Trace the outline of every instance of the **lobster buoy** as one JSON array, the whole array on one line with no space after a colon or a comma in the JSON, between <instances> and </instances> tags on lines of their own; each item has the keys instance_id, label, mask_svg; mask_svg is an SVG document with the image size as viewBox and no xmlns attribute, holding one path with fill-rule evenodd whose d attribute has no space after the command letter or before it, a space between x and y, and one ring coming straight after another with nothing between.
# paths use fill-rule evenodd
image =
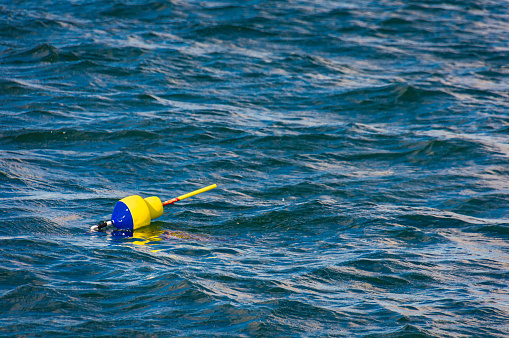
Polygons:
<instances>
[{"instance_id":1,"label":"lobster buoy","mask_svg":"<svg viewBox=\"0 0 509 338\"><path fill-rule=\"evenodd\" d=\"M101 221L96 225L91 227L91 230L97 231L107 226L112 225L121 230L132 231L149 225L153 219L160 217L163 213L163 208L165 205L172 204L176 202L203 192L216 188L217 184L214 184L209 186L192 192L172 199L167 201L163 202L156 196L154 196L143 198L137 195L128 196L118 201L114 207L110 221Z\"/></svg>"}]
</instances>

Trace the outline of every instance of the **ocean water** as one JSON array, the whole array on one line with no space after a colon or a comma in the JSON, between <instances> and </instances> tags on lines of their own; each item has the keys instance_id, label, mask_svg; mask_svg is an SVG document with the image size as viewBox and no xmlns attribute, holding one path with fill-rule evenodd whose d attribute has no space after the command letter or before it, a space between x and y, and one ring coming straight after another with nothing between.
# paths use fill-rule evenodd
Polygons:
<instances>
[{"instance_id":1,"label":"ocean water","mask_svg":"<svg viewBox=\"0 0 509 338\"><path fill-rule=\"evenodd\" d=\"M489 0L311 1L53 0L24 1L0 0L0 336L270 337L508 337L509 326L509 2ZM109 218L117 200L133 194L168 199L213 183L219 188L167 207L159 220L129 236L116 236L112 228L100 233L88 231L92 225Z\"/></svg>"}]
</instances>

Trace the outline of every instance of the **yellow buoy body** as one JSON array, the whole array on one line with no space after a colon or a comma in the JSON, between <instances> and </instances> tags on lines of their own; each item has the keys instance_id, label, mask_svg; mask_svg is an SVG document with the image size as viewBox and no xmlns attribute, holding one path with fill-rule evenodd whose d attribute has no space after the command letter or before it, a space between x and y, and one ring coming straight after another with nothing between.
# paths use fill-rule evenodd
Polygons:
<instances>
[{"instance_id":1,"label":"yellow buoy body","mask_svg":"<svg viewBox=\"0 0 509 338\"><path fill-rule=\"evenodd\" d=\"M132 195L121 200L115 205L112 215L112 219L113 225L119 229L128 230L134 230L149 225L152 219L159 217L163 214L163 206L159 198L155 196L149 197L144 199L140 196L136 195Z\"/></svg>"},{"instance_id":2,"label":"yellow buoy body","mask_svg":"<svg viewBox=\"0 0 509 338\"><path fill-rule=\"evenodd\" d=\"M150 213L151 219L154 219L159 217L163 215L164 209L161 200L156 196L152 196L144 199L149 209Z\"/></svg>"}]
</instances>

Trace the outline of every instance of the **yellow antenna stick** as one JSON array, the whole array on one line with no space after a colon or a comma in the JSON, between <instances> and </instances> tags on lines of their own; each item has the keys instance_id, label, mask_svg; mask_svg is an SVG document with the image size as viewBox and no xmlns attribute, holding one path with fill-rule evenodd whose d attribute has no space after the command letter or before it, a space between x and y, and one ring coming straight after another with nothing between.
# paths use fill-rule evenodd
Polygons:
<instances>
[{"instance_id":1,"label":"yellow antenna stick","mask_svg":"<svg viewBox=\"0 0 509 338\"><path fill-rule=\"evenodd\" d=\"M175 202L191 197L196 195L213 189L217 187L216 183L212 185L208 186L180 196L169 200L162 203L163 205L164 206L175 203Z\"/></svg>"}]
</instances>

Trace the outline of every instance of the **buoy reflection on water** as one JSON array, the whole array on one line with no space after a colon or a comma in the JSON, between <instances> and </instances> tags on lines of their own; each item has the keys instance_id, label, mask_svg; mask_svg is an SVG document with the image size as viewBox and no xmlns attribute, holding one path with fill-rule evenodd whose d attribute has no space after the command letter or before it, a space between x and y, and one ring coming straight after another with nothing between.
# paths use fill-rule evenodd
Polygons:
<instances>
[{"instance_id":1,"label":"buoy reflection on water","mask_svg":"<svg viewBox=\"0 0 509 338\"><path fill-rule=\"evenodd\" d=\"M158 242L172 240L181 240L204 241L210 241L214 239L209 236L193 234L182 230L169 230L163 229L159 224L155 223L132 231L128 230L121 230L115 229L106 233L111 236L113 240L121 241L127 239L134 239L131 243L139 245L146 245L155 244Z\"/></svg>"}]
</instances>

